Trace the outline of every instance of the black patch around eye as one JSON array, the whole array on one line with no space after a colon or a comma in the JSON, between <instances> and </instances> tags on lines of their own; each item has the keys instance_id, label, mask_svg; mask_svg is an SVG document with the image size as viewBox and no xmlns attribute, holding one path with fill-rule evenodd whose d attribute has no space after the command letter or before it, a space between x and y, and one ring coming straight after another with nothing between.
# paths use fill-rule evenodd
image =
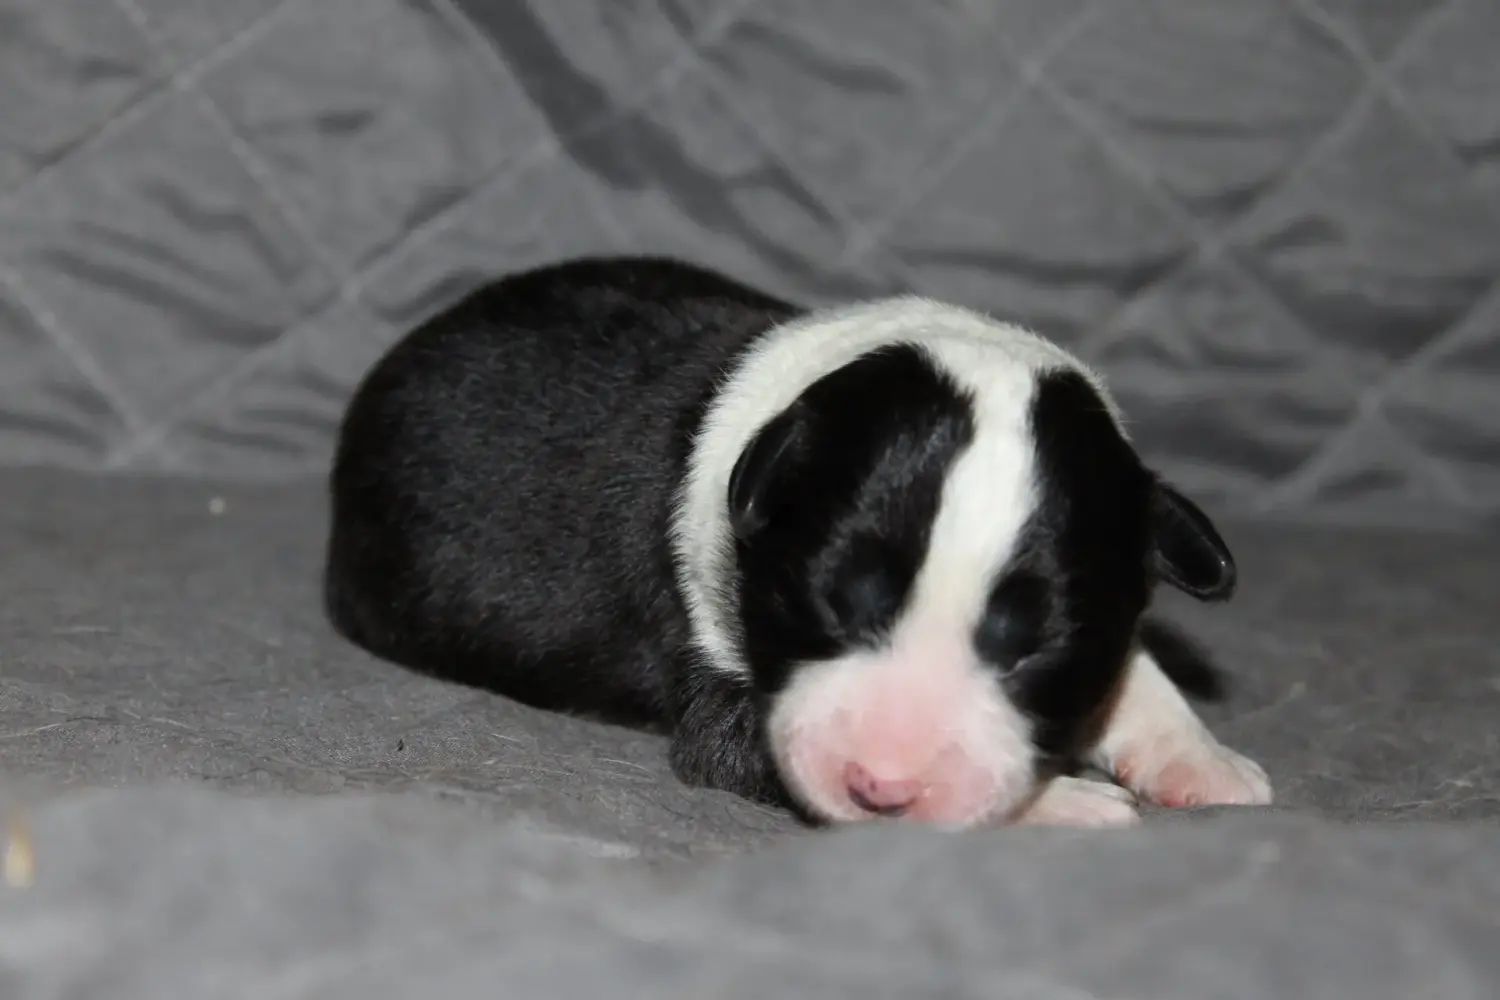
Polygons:
<instances>
[{"instance_id":1,"label":"black patch around eye","mask_svg":"<svg viewBox=\"0 0 1500 1000\"><path fill-rule=\"evenodd\" d=\"M766 516L735 537L736 578L730 581L738 612L737 630L758 689L770 695L782 690L795 664L830 659L855 649L874 650L885 644L908 599L924 557L950 466L974 435L974 400L921 348L910 344L885 347L865 354L803 390L797 409L800 447L777 457L778 475L753 506Z\"/></svg>"},{"instance_id":2,"label":"black patch around eye","mask_svg":"<svg viewBox=\"0 0 1500 1000\"><path fill-rule=\"evenodd\" d=\"M1003 672L1011 672L1025 659L1038 651L1043 643L1049 610L1049 596L1047 584L1040 576L1025 572L1014 572L1002 579L992 591L983 617L976 630L974 641L976 649L981 658Z\"/></svg>"}]
</instances>

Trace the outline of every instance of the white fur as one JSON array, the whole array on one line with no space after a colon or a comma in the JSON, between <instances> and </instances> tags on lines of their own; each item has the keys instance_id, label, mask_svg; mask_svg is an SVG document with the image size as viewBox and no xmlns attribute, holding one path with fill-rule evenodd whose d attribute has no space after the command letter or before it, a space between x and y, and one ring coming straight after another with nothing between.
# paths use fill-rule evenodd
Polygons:
<instances>
[{"instance_id":1,"label":"white fur","mask_svg":"<svg viewBox=\"0 0 1500 1000\"><path fill-rule=\"evenodd\" d=\"M811 314L771 331L734 372L706 416L672 526L692 628L715 669L743 675L729 595L720 590L731 569L727 492L733 466L754 434L818 379L880 346L904 342L922 346L975 400L975 436L948 473L923 566L887 651L853 653L829 662L801 665L770 718L771 741L787 783L807 804L830 819L860 818L840 776L850 762L892 787L918 786L923 793L908 815L944 825L967 825L1016 808L1030 792L1034 758L1029 722L1007 701L971 645L997 570L1003 566L1037 502L1034 441L1028 429L1038 373L1060 369L1079 371L1109 400L1099 379L1056 345L1020 328L956 307L917 298L898 298Z\"/></svg>"},{"instance_id":2,"label":"white fur","mask_svg":"<svg viewBox=\"0 0 1500 1000\"><path fill-rule=\"evenodd\" d=\"M1132 655L1118 695L1093 756L1094 762L1144 798L1169 806L1221 804L1262 805L1272 802L1272 790L1266 773L1258 764L1218 742L1148 651L1137 649Z\"/></svg>"},{"instance_id":3,"label":"white fur","mask_svg":"<svg viewBox=\"0 0 1500 1000\"><path fill-rule=\"evenodd\" d=\"M1030 793L1034 756L1028 724L976 661L967 629L937 617L922 618L907 615L897 628L889 651L855 653L830 661L802 666L777 702L769 722L770 744L790 790L824 817L843 820L862 819L862 812L850 801L842 775L852 762L884 781L915 784L921 791L908 815L938 825L957 827L972 825L1013 807Z\"/></svg>"}]
</instances>

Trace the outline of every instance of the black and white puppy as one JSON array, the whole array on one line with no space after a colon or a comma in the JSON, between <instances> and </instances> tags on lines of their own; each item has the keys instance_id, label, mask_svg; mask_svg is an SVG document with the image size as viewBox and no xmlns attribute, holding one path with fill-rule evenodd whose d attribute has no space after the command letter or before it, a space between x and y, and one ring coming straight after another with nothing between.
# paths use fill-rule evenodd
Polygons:
<instances>
[{"instance_id":1,"label":"black and white puppy","mask_svg":"<svg viewBox=\"0 0 1500 1000\"><path fill-rule=\"evenodd\" d=\"M1166 805L1269 802L1265 772L1215 740L1161 666L1142 618L1158 580L1205 600L1227 599L1237 580L1233 558L1204 513L1141 463L1099 378L1056 345L1015 326L918 296L806 311L703 269L658 258L587 259L524 272L484 287L411 333L374 366L349 405L336 451L325 585L329 617L344 637L382 658L539 707L669 732L676 775L833 822L895 815L952 828L980 823L1121 824L1136 820L1134 798L1116 785L1065 776L1069 763L1094 762L1135 793Z\"/></svg>"}]
</instances>

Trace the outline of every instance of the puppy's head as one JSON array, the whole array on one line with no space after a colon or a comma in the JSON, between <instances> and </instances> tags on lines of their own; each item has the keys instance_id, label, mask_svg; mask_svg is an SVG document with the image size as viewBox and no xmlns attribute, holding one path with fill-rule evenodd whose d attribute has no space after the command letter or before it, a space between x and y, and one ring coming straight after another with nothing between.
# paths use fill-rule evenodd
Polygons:
<instances>
[{"instance_id":1,"label":"puppy's head","mask_svg":"<svg viewBox=\"0 0 1500 1000\"><path fill-rule=\"evenodd\" d=\"M1142 465L1095 379L1059 352L998 349L1004 337L1029 334L997 326L980 338L925 335L878 344L821 375L751 436L731 469L726 501L734 585L728 601L742 666L768 706L767 738L785 784L813 813L836 822L893 814L945 826L965 826L1012 812L1032 792L1041 764L1072 754L1089 737L1119 680L1139 620L1159 579L1206 600L1228 598L1236 582L1233 559L1203 512Z\"/></svg>"}]
</instances>

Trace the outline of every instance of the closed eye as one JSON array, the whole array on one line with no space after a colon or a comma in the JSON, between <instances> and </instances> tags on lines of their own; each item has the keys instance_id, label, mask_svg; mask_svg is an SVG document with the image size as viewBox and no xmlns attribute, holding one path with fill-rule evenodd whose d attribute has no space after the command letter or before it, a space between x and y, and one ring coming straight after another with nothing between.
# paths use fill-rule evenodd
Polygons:
<instances>
[{"instance_id":1,"label":"closed eye","mask_svg":"<svg viewBox=\"0 0 1500 1000\"><path fill-rule=\"evenodd\" d=\"M1049 588L1042 578L1032 573L1018 571L1009 574L994 587L974 636L975 649L982 659L1003 673L1008 673L1022 666L1026 660L1040 651L1044 643L1050 608Z\"/></svg>"},{"instance_id":2,"label":"closed eye","mask_svg":"<svg viewBox=\"0 0 1500 1000\"><path fill-rule=\"evenodd\" d=\"M828 624L848 642L877 642L888 629L899 611L904 597L903 576L898 567L898 560L879 543L862 540L851 547L833 570L825 591L825 602L832 619Z\"/></svg>"}]
</instances>

